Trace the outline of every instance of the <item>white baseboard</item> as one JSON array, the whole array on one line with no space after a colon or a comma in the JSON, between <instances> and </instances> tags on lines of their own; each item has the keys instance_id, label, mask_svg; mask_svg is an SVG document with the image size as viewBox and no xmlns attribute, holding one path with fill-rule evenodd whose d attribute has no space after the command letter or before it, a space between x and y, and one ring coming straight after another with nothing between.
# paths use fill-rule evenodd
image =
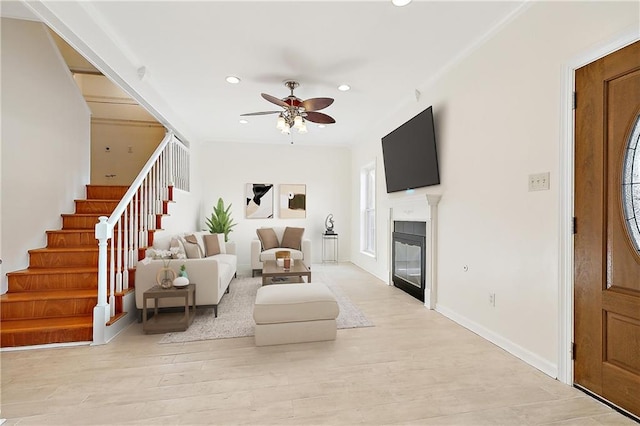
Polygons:
<instances>
[{"instance_id":1,"label":"white baseboard","mask_svg":"<svg viewBox=\"0 0 640 426\"><path fill-rule=\"evenodd\" d=\"M503 349L530 365L555 379L558 379L558 366L548 361L520 346L500 335L474 322L452 310L440 304L436 304L435 310L450 319Z\"/></svg>"}]
</instances>

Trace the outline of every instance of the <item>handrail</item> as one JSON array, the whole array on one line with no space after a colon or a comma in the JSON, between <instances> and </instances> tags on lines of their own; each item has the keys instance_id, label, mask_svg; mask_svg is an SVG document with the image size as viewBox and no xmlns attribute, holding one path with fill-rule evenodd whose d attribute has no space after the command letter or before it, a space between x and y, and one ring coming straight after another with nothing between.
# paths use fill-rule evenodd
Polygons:
<instances>
[{"instance_id":1,"label":"handrail","mask_svg":"<svg viewBox=\"0 0 640 426\"><path fill-rule=\"evenodd\" d=\"M174 187L185 190L189 190L189 155L188 148L178 140L170 130L165 136L138 175L110 216L101 216L95 227L95 234L98 241L98 300L94 308L93 327L93 344L104 344L107 340L107 323L117 315L115 300L116 293L120 293L129 288L129 270L137 264L139 249L148 245L150 233L158 227L157 219L165 212L165 202L171 200Z\"/></svg>"}]
</instances>

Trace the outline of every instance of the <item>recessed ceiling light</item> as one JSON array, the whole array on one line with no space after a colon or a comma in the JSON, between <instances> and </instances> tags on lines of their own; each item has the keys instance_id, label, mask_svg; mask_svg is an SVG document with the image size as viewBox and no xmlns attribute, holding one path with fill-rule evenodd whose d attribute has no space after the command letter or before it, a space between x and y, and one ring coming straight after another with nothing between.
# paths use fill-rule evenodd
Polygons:
<instances>
[{"instance_id":1,"label":"recessed ceiling light","mask_svg":"<svg viewBox=\"0 0 640 426\"><path fill-rule=\"evenodd\" d=\"M233 84L237 84L241 81L240 78L239 78L235 76L227 76L225 80L229 83Z\"/></svg>"},{"instance_id":2,"label":"recessed ceiling light","mask_svg":"<svg viewBox=\"0 0 640 426\"><path fill-rule=\"evenodd\" d=\"M400 7L408 5L413 0L392 0L393 5Z\"/></svg>"},{"instance_id":3,"label":"recessed ceiling light","mask_svg":"<svg viewBox=\"0 0 640 426\"><path fill-rule=\"evenodd\" d=\"M248 124L249 122L249 121L245 119L241 119L240 118L239 123L244 124Z\"/></svg>"},{"instance_id":4,"label":"recessed ceiling light","mask_svg":"<svg viewBox=\"0 0 640 426\"><path fill-rule=\"evenodd\" d=\"M350 86L346 84L340 84L342 85L338 86L338 90L343 91L348 91L350 90Z\"/></svg>"}]
</instances>

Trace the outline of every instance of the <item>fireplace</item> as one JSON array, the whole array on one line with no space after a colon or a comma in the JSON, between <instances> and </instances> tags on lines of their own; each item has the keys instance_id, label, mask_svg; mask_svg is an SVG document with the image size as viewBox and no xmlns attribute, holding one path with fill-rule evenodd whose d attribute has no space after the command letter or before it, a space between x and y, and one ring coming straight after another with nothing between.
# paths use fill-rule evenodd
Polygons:
<instances>
[{"instance_id":1,"label":"fireplace","mask_svg":"<svg viewBox=\"0 0 640 426\"><path fill-rule=\"evenodd\" d=\"M408 221L394 221L392 237L392 281L394 286L406 292L421 301L425 301L425 268L426 222Z\"/></svg>"}]
</instances>

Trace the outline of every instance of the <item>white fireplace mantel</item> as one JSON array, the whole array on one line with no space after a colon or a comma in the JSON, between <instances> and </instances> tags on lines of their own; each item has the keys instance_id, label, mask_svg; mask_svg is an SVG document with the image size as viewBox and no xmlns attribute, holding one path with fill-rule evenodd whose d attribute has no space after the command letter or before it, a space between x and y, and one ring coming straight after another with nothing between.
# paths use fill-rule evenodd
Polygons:
<instances>
[{"instance_id":1,"label":"white fireplace mantel","mask_svg":"<svg viewBox=\"0 0 640 426\"><path fill-rule=\"evenodd\" d=\"M427 243L429 246L429 250L427 262L429 266L429 286L425 290L425 306L430 309L435 309L437 298L437 240L438 218L438 205L441 199L441 195L431 194L427 194L426 196L430 211L430 215L431 219L428 223L429 228L428 233L430 237Z\"/></svg>"},{"instance_id":2,"label":"white fireplace mantel","mask_svg":"<svg viewBox=\"0 0 640 426\"><path fill-rule=\"evenodd\" d=\"M442 196L439 194L426 194L426 203L423 197L415 197L399 200L394 200L389 210L389 230L393 232L393 221L415 221L426 222L426 257L425 262L427 270L425 280L425 298L424 305L429 309L435 309L437 298L437 251L438 205ZM392 239L389 235L389 285L393 285L391 273L393 269L391 264L392 258Z\"/></svg>"}]
</instances>

